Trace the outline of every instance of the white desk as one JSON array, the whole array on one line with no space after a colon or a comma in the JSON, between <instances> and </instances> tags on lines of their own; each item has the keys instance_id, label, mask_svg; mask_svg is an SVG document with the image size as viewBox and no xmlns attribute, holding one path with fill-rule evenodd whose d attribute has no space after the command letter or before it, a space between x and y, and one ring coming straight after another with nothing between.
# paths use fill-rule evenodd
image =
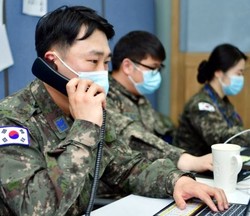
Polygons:
<instances>
[{"instance_id":1,"label":"white desk","mask_svg":"<svg viewBox=\"0 0 250 216\"><path fill-rule=\"evenodd\" d=\"M163 208L172 201L174 200L170 199L157 199L134 195L130 195L128 196L123 198L119 200L100 208L96 210L91 213L91 216L151 216Z\"/></svg>"},{"instance_id":2,"label":"white desk","mask_svg":"<svg viewBox=\"0 0 250 216\"><path fill-rule=\"evenodd\" d=\"M134 195L130 195L128 196L96 210L91 213L91 216L151 216L160 210L172 201L172 199L158 199L145 197ZM247 204L250 197L250 179L248 179L238 183L238 188L235 192L227 194L228 201L232 203L238 203ZM209 179L197 178L197 181L208 184L208 185L213 186L213 180ZM248 189L241 189L244 185L244 188L248 187Z\"/></svg>"}]
</instances>

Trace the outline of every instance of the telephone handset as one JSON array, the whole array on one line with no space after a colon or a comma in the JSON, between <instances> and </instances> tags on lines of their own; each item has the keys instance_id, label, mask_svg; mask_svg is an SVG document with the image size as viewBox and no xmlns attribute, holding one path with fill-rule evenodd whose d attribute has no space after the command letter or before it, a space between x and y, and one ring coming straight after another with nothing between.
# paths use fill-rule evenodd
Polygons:
<instances>
[{"instance_id":1,"label":"telephone handset","mask_svg":"<svg viewBox=\"0 0 250 216\"><path fill-rule=\"evenodd\" d=\"M66 85L68 83L69 79L61 74L50 66L47 62L42 59L43 58L38 57L34 62L32 68L32 73L38 78L49 85L53 87L59 91L67 96ZM89 201L86 212L85 216L90 216L90 214L93 208L95 198L98 185L100 168L101 163L102 153L104 143L105 133L106 109L103 109L103 123L101 127L100 140L98 144L96 160L95 164L93 180L91 192Z\"/></svg>"},{"instance_id":2,"label":"telephone handset","mask_svg":"<svg viewBox=\"0 0 250 216\"><path fill-rule=\"evenodd\" d=\"M68 83L69 79L61 74L49 65L46 61L39 57L37 57L32 66L32 73L38 78L49 85L53 87L62 93L67 96L66 85Z\"/></svg>"}]
</instances>

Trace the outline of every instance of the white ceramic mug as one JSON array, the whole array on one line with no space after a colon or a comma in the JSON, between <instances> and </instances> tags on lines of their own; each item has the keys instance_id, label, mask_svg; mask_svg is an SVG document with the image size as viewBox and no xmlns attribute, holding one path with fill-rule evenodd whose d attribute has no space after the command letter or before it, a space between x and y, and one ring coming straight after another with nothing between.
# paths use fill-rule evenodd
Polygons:
<instances>
[{"instance_id":1,"label":"white ceramic mug","mask_svg":"<svg viewBox=\"0 0 250 216\"><path fill-rule=\"evenodd\" d=\"M213 162L214 186L222 189L226 192L232 192L236 189L237 177L242 167L242 160L240 154L241 146L234 144L215 144L211 146L212 150Z\"/></svg>"}]
</instances>

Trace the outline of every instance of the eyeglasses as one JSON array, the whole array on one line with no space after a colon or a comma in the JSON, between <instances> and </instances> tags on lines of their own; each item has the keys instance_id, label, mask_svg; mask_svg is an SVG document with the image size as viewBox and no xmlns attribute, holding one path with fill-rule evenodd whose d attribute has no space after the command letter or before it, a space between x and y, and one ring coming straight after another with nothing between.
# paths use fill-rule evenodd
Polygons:
<instances>
[{"instance_id":1,"label":"eyeglasses","mask_svg":"<svg viewBox=\"0 0 250 216\"><path fill-rule=\"evenodd\" d=\"M161 71L164 67L164 66L162 63L159 68L155 68L144 64L139 62L140 61L132 60L132 59L130 60L136 64L140 65L151 70L156 71L156 70L161 72Z\"/></svg>"}]
</instances>

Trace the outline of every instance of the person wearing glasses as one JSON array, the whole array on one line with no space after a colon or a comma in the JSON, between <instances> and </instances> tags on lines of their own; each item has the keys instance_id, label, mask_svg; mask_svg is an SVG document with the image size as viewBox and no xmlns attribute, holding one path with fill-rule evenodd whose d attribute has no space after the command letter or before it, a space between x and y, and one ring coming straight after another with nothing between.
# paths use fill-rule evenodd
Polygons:
<instances>
[{"instance_id":1,"label":"person wearing glasses","mask_svg":"<svg viewBox=\"0 0 250 216\"><path fill-rule=\"evenodd\" d=\"M210 154L198 157L185 153L183 149L177 148L166 141L166 137L173 134L174 130L174 126L169 117L165 116L154 109L145 95L155 92L159 87L161 83L161 75L160 71L163 66L162 63L166 57L164 47L158 38L154 35L145 31L131 31L120 39L114 47L111 60L112 64L112 71L109 80L110 85L107 97L107 110L112 111L116 117L111 124L116 126L116 131L131 148L142 153L147 159L152 160L163 158L170 158L179 169L200 172L207 170L212 170L212 158Z\"/></svg>"},{"instance_id":2,"label":"person wearing glasses","mask_svg":"<svg viewBox=\"0 0 250 216\"><path fill-rule=\"evenodd\" d=\"M243 122L241 118L227 96L234 96L240 93L244 85L244 73L247 56L240 50L232 44L221 44L216 46L207 60L203 60L199 65L198 69L197 80L200 84L203 84L202 88L193 96L190 99L186 104L179 120L179 124L173 144L185 149L190 153L197 155L202 155L211 152L211 145L217 143L223 143L235 135L244 130ZM250 133L245 133L232 139L231 143L238 144L242 146L250 146Z\"/></svg>"},{"instance_id":3,"label":"person wearing glasses","mask_svg":"<svg viewBox=\"0 0 250 216\"><path fill-rule=\"evenodd\" d=\"M110 108L112 108L135 120L139 120L143 126L149 131L166 140L171 143L175 127L171 120L168 116L164 116L160 113L155 111L145 96L153 93L160 87L161 81L161 77L160 70L164 67L163 62L166 56L164 47L156 36L146 31L132 31L120 39L114 48L112 59L112 75L110 78L110 92L109 96L115 104Z\"/></svg>"}]
</instances>

